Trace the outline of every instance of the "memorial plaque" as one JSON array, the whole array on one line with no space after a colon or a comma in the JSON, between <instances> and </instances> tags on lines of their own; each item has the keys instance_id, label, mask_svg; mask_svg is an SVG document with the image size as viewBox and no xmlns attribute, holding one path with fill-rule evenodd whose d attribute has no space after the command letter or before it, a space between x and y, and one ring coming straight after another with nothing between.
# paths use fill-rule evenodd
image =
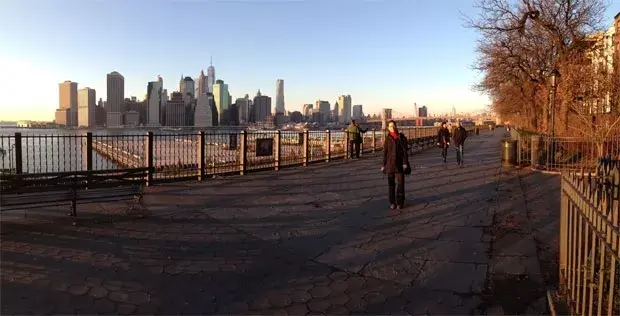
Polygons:
<instances>
[{"instance_id":1,"label":"memorial plaque","mask_svg":"<svg viewBox=\"0 0 620 316\"><path fill-rule=\"evenodd\" d=\"M237 149L238 144L237 143L237 134L229 134L229 149L232 150Z\"/></svg>"},{"instance_id":2,"label":"memorial plaque","mask_svg":"<svg viewBox=\"0 0 620 316\"><path fill-rule=\"evenodd\" d=\"M272 156L274 151L274 139L272 138L265 138L263 139L256 139L256 155L257 157L266 156Z\"/></svg>"}]
</instances>

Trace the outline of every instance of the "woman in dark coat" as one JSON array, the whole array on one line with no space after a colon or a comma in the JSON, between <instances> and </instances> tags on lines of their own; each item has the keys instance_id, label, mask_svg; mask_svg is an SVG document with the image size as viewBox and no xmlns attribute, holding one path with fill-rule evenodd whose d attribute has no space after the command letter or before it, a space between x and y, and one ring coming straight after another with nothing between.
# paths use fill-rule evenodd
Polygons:
<instances>
[{"instance_id":1,"label":"woman in dark coat","mask_svg":"<svg viewBox=\"0 0 620 316\"><path fill-rule=\"evenodd\" d=\"M404 178L404 174L411 171L408 160L407 140L405 136L399 132L394 121L389 121L387 127L388 128L387 135L384 141L383 150L383 159L382 172L388 175L389 197L390 209L402 209L404 206L405 195Z\"/></svg>"}]
</instances>

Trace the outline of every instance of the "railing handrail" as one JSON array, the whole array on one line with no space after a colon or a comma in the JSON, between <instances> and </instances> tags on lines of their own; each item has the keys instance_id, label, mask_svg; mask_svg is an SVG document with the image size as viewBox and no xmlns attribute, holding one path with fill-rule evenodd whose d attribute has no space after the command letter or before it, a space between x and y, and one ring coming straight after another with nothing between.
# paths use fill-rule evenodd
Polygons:
<instances>
[{"instance_id":1,"label":"railing handrail","mask_svg":"<svg viewBox=\"0 0 620 316\"><path fill-rule=\"evenodd\" d=\"M559 284L562 297L574 314L602 314L615 315L620 313L620 273L614 271L620 271L620 227L619 222L620 204L618 191L620 190L620 171L616 165L613 169L602 170L603 174L595 176L590 173L567 172L562 175L560 226Z\"/></svg>"},{"instance_id":2,"label":"railing handrail","mask_svg":"<svg viewBox=\"0 0 620 316\"><path fill-rule=\"evenodd\" d=\"M252 169L268 167L278 170L279 166L298 164L305 165L310 162L321 161L327 162L334 158L346 158L350 155L349 134L346 130L306 130L293 131L289 130L203 130L192 132L165 132L159 133L149 132L141 134L98 135L91 132L69 135L60 134L52 135L23 135L19 132L12 135L0 135L0 148L8 144L12 149L0 156L0 172L17 173L47 173L55 171L61 172L73 170L100 170L101 166L95 166L98 162L106 165L103 169L148 167L151 173L163 172L168 169L187 170L187 174L193 174L194 166L202 166L209 169L212 174L227 174L237 171L243 175L249 165ZM423 127L401 127L400 131L419 148L431 148L439 126L425 126ZM386 131L371 129L362 135L360 147L362 152L373 152L382 147ZM258 143L266 140L272 139L268 155L258 154ZM49 168L48 158L58 164ZM66 163L72 164L73 159L77 161L75 166L66 167ZM468 125L467 130L471 132L476 128ZM203 147L208 150L196 150ZM153 146L154 142L161 146ZM80 162L86 165L80 167Z\"/></svg>"}]
</instances>

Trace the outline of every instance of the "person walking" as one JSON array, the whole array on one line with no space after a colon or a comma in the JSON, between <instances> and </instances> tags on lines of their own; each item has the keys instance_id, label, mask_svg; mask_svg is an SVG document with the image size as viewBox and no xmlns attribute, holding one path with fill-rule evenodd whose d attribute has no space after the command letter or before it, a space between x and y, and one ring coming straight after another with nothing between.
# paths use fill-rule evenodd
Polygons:
<instances>
[{"instance_id":1,"label":"person walking","mask_svg":"<svg viewBox=\"0 0 620 316\"><path fill-rule=\"evenodd\" d=\"M461 166L461 168L463 164L464 154L463 148L464 150L464 142L467 137L467 133L466 129L462 126L460 122L456 122L456 127L453 133L453 141L456 149L456 153L457 165Z\"/></svg>"},{"instance_id":2,"label":"person walking","mask_svg":"<svg viewBox=\"0 0 620 316\"><path fill-rule=\"evenodd\" d=\"M442 154L443 162L446 163L447 161L447 151L450 144L450 136L451 138L450 132L447 127L447 123L446 122L442 122L441 127L439 130L437 135L438 141L437 145L442 148Z\"/></svg>"},{"instance_id":3,"label":"person walking","mask_svg":"<svg viewBox=\"0 0 620 316\"><path fill-rule=\"evenodd\" d=\"M352 120L350 125L347 127L346 131L349 137L349 151L351 159L356 158L360 158L360 145L362 142L362 135L360 135L368 130L362 130L357 123L356 120Z\"/></svg>"},{"instance_id":4,"label":"person walking","mask_svg":"<svg viewBox=\"0 0 620 316\"><path fill-rule=\"evenodd\" d=\"M394 121L389 121L387 125L388 132L384 140L383 149L383 162L381 171L388 176L389 202L390 209L403 209L405 200L405 175L411 173L411 169L408 158L408 146L407 139L403 134L399 132Z\"/></svg>"}]
</instances>

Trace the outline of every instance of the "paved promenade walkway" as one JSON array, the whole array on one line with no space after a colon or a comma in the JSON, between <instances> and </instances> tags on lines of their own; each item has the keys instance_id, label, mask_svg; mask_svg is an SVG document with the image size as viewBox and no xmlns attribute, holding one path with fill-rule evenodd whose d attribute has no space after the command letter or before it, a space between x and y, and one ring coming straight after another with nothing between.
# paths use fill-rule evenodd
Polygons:
<instances>
[{"instance_id":1,"label":"paved promenade walkway","mask_svg":"<svg viewBox=\"0 0 620 316\"><path fill-rule=\"evenodd\" d=\"M500 130L470 137L466 148L464 169L456 166L453 149L448 165L441 162L439 150L433 149L411 156L415 172L406 179L407 203L405 210L388 210L387 179L380 172L380 153L352 161L342 161L272 172L214 179L201 183L177 183L149 188L144 200L150 214L147 218L92 224L37 224L35 220L2 222L1 243L1 300L3 314L97 314L329 314L546 314L545 285L554 277L545 272L554 255L541 255L549 230L553 231L553 204L543 202L552 195L538 195L535 188L541 179L513 170L502 170L499 166ZM121 204L95 205L97 213L114 213L124 208ZM523 191L524 176L531 188Z\"/></svg>"}]
</instances>

